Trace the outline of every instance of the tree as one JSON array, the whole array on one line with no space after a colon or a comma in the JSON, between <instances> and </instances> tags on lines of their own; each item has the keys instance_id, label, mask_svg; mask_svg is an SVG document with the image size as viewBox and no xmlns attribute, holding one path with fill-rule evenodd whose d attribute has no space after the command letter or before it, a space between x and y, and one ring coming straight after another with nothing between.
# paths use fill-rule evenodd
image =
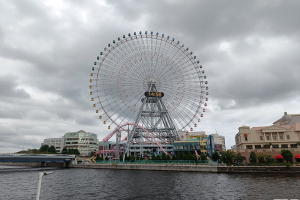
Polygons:
<instances>
[{"instance_id":1,"label":"tree","mask_svg":"<svg viewBox=\"0 0 300 200\"><path fill-rule=\"evenodd\" d=\"M155 160L156 160L156 157L154 153L152 154L152 158L150 159Z\"/></svg>"},{"instance_id":2,"label":"tree","mask_svg":"<svg viewBox=\"0 0 300 200\"><path fill-rule=\"evenodd\" d=\"M286 159L287 164L289 162L293 162L293 155L291 151L290 150L286 150L284 149L282 150L281 151L281 156L282 156L285 161Z\"/></svg>"},{"instance_id":3,"label":"tree","mask_svg":"<svg viewBox=\"0 0 300 200\"><path fill-rule=\"evenodd\" d=\"M236 159L236 155L233 151L227 150L228 151L223 151L221 157L221 161L223 161L225 163L231 163Z\"/></svg>"},{"instance_id":4,"label":"tree","mask_svg":"<svg viewBox=\"0 0 300 200\"><path fill-rule=\"evenodd\" d=\"M67 154L68 152L67 153L67 149L68 148L64 147L61 153L63 154Z\"/></svg>"},{"instance_id":5,"label":"tree","mask_svg":"<svg viewBox=\"0 0 300 200\"><path fill-rule=\"evenodd\" d=\"M166 160L166 155L167 154L163 153L161 158L162 160Z\"/></svg>"},{"instance_id":6,"label":"tree","mask_svg":"<svg viewBox=\"0 0 300 200\"><path fill-rule=\"evenodd\" d=\"M264 163L265 162L265 158L264 154L259 153L257 156L257 158L259 162L260 163Z\"/></svg>"},{"instance_id":7,"label":"tree","mask_svg":"<svg viewBox=\"0 0 300 200\"><path fill-rule=\"evenodd\" d=\"M172 156L172 160L176 160L176 157L174 153Z\"/></svg>"},{"instance_id":8,"label":"tree","mask_svg":"<svg viewBox=\"0 0 300 200\"><path fill-rule=\"evenodd\" d=\"M256 153L253 151L251 151L250 156L250 162L252 163L256 163L257 159Z\"/></svg>"},{"instance_id":9,"label":"tree","mask_svg":"<svg viewBox=\"0 0 300 200\"><path fill-rule=\"evenodd\" d=\"M189 151L187 155L187 160L193 160L193 157L190 151Z\"/></svg>"},{"instance_id":10,"label":"tree","mask_svg":"<svg viewBox=\"0 0 300 200\"><path fill-rule=\"evenodd\" d=\"M207 157L203 154L205 153L202 153L200 159L201 160L207 160Z\"/></svg>"},{"instance_id":11,"label":"tree","mask_svg":"<svg viewBox=\"0 0 300 200\"><path fill-rule=\"evenodd\" d=\"M269 154L265 154L265 158L267 163L272 163L274 161L273 157Z\"/></svg>"},{"instance_id":12,"label":"tree","mask_svg":"<svg viewBox=\"0 0 300 200\"><path fill-rule=\"evenodd\" d=\"M192 154L192 160L195 160L197 163L197 156L194 154Z\"/></svg>"},{"instance_id":13,"label":"tree","mask_svg":"<svg viewBox=\"0 0 300 200\"><path fill-rule=\"evenodd\" d=\"M52 144L49 148L48 152L51 153L56 154L57 153L55 148Z\"/></svg>"},{"instance_id":14,"label":"tree","mask_svg":"<svg viewBox=\"0 0 300 200\"><path fill-rule=\"evenodd\" d=\"M39 151L42 152L47 152L49 148L49 146L48 145L44 145L40 147Z\"/></svg>"},{"instance_id":15,"label":"tree","mask_svg":"<svg viewBox=\"0 0 300 200\"><path fill-rule=\"evenodd\" d=\"M212 155L212 159L215 161L218 161L220 158L219 154L216 150Z\"/></svg>"},{"instance_id":16,"label":"tree","mask_svg":"<svg viewBox=\"0 0 300 200\"><path fill-rule=\"evenodd\" d=\"M241 154L242 153L238 153L236 157L236 161L240 163L242 163L243 162L243 158Z\"/></svg>"},{"instance_id":17,"label":"tree","mask_svg":"<svg viewBox=\"0 0 300 200\"><path fill-rule=\"evenodd\" d=\"M171 158L168 154L166 157L166 160L170 160Z\"/></svg>"},{"instance_id":18,"label":"tree","mask_svg":"<svg viewBox=\"0 0 300 200\"><path fill-rule=\"evenodd\" d=\"M182 160L181 156L177 151L176 156L176 160Z\"/></svg>"}]
</instances>

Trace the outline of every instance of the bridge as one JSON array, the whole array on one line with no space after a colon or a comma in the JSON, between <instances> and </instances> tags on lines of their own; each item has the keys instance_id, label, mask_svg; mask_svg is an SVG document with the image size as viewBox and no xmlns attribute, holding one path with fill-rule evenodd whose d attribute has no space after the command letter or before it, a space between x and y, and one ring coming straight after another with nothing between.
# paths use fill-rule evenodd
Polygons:
<instances>
[{"instance_id":1,"label":"bridge","mask_svg":"<svg viewBox=\"0 0 300 200\"><path fill-rule=\"evenodd\" d=\"M73 155L64 156L58 155L0 155L0 163L6 163L20 165L25 165L32 166L34 165L29 163L34 163L36 164L33 166L38 166L37 164L38 162L40 166L56 166L69 167L72 160L75 160L75 156ZM26 164L24 163L28 163L29 164ZM23 164L19 164L22 163L23 163Z\"/></svg>"}]
</instances>

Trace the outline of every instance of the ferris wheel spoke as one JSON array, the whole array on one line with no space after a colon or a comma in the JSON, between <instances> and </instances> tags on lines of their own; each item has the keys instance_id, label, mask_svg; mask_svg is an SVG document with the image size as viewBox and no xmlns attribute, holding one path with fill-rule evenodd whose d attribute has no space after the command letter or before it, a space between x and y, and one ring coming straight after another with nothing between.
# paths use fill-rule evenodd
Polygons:
<instances>
[{"instance_id":1,"label":"ferris wheel spoke","mask_svg":"<svg viewBox=\"0 0 300 200\"><path fill-rule=\"evenodd\" d=\"M155 81L157 90L166 94L163 98L164 103L170 114L174 119L175 125L180 130L191 125L202 111L202 106L206 87L204 86L203 75L204 71L199 67L202 67L189 50L167 36L153 35L151 31L151 34L137 34L120 39L107 46L98 58L98 68L96 65L95 73L91 74L91 100L98 100L93 107L102 107L98 110L104 110L103 115L111 124L120 125L121 123L133 121L141 105L141 100L148 89L150 81ZM148 126L150 122L144 121L142 122Z\"/></svg>"}]
</instances>

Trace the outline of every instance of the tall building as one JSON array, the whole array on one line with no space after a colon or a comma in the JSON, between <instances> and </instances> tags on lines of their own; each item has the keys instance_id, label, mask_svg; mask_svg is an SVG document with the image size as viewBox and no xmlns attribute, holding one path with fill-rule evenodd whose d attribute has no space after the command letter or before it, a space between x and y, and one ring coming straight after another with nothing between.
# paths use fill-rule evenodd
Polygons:
<instances>
[{"instance_id":1,"label":"tall building","mask_svg":"<svg viewBox=\"0 0 300 200\"><path fill-rule=\"evenodd\" d=\"M44 143L41 144L41 146L48 145L50 148L50 146L54 146L56 150L57 153L61 153L62 150L64 146L64 139L63 137L61 138L52 138L44 139Z\"/></svg>"},{"instance_id":2,"label":"tall building","mask_svg":"<svg viewBox=\"0 0 300 200\"><path fill-rule=\"evenodd\" d=\"M225 141L225 137L220 135L216 133L217 134L210 134L213 135L214 139L214 148L216 152L217 150L220 154L222 151L226 151Z\"/></svg>"},{"instance_id":3,"label":"tall building","mask_svg":"<svg viewBox=\"0 0 300 200\"><path fill-rule=\"evenodd\" d=\"M81 155L87 155L91 152L99 150L98 149L98 143L97 134L93 133L86 132L83 130L81 130L77 132L69 132L64 135L64 145L67 149L71 148L74 149L78 149Z\"/></svg>"},{"instance_id":4,"label":"tall building","mask_svg":"<svg viewBox=\"0 0 300 200\"><path fill-rule=\"evenodd\" d=\"M275 157L276 155L280 154L281 149L288 149L297 154L300 153L300 118L300 114L293 114L289 115L285 112L282 118L277 120L270 126L255 127L243 126L239 127L239 132L235 136L236 150L242 153L248 159L250 152L254 150L255 152L262 153L268 153Z\"/></svg>"}]
</instances>

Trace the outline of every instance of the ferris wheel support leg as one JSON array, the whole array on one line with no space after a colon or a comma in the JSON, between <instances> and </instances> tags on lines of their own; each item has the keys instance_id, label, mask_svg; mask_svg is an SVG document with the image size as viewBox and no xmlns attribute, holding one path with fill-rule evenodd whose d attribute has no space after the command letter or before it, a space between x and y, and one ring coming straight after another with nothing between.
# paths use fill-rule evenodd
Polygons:
<instances>
[{"instance_id":1,"label":"ferris wheel support leg","mask_svg":"<svg viewBox=\"0 0 300 200\"><path fill-rule=\"evenodd\" d=\"M133 126L133 127L130 134L129 133L126 147L126 151L124 153L128 154L126 155L129 156L130 151L129 153L130 142L132 139L136 126ZM144 107L146 100L145 98L144 101L143 101L139 112L136 119L135 124L138 124L142 113L142 111Z\"/></svg>"}]
</instances>

